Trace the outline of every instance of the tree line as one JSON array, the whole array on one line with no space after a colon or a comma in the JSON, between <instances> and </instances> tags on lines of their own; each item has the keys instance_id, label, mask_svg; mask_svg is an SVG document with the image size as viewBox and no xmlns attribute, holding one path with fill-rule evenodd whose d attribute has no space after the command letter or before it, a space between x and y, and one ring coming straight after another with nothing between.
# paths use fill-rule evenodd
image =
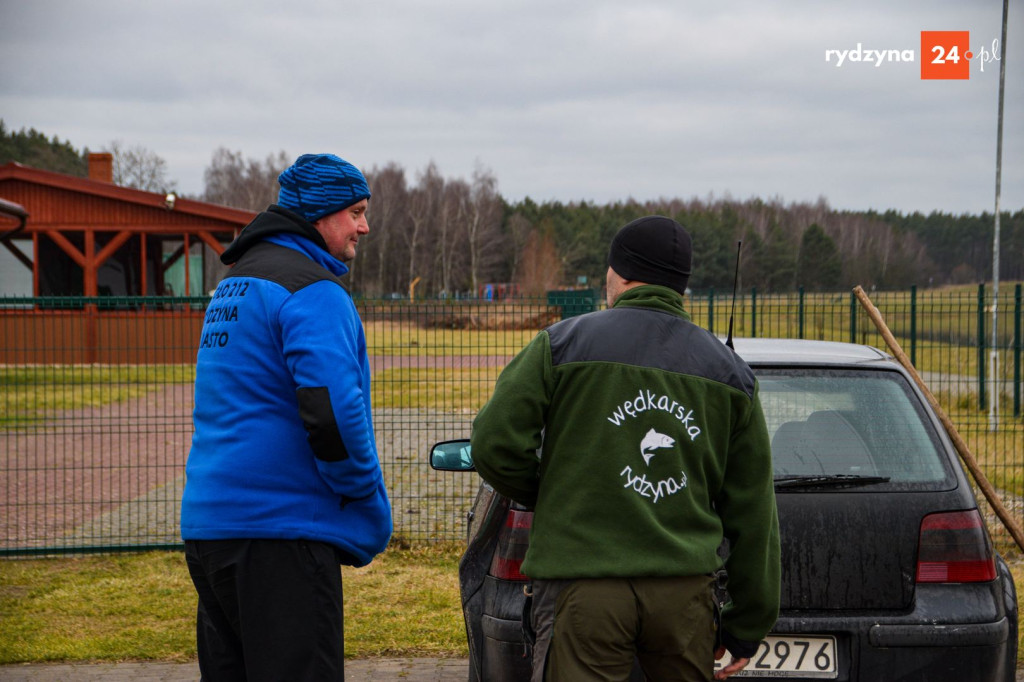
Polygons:
<instances>
[{"instance_id":1,"label":"tree line","mask_svg":"<svg viewBox=\"0 0 1024 682\"><path fill-rule=\"evenodd\" d=\"M79 151L68 141L62 141L56 136L49 138L43 133L33 128L16 131L8 130L4 121L0 118L0 165L13 161L32 167L78 177L88 177L88 158L90 151L87 147ZM176 182L168 179L166 161L156 153L141 145L129 145L120 140L111 140L104 151L111 153L113 162L112 179L115 184L142 190L162 193L174 190Z\"/></svg>"},{"instance_id":2,"label":"tree line","mask_svg":"<svg viewBox=\"0 0 1024 682\"><path fill-rule=\"evenodd\" d=\"M981 282L991 278L993 215L832 210L826 201L785 203L779 200L716 198L615 203L510 201L499 195L497 178L487 168L477 167L469 179L444 177L434 162L411 178L398 163L364 169L373 194L369 211L372 235L363 241L351 275L352 289L369 297L409 294L410 286L420 295L479 295L486 284L508 284L522 295L534 296L565 287L598 288L603 285L608 245L617 230L632 219L655 213L672 217L687 227L694 239L694 263L690 286L697 291L731 289L739 249L741 287L766 292L847 290L855 285L887 290ZM276 177L291 161L283 152L259 162L220 148L206 172L205 200L257 211L276 198ZM1024 210L1001 214L1001 279L1024 280Z\"/></svg>"},{"instance_id":3,"label":"tree line","mask_svg":"<svg viewBox=\"0 0 1024 682\"><path fill-rule=\"evenodd\" d=\"M694 264L689 286L696 291L731 289L739 244L741 289L767 293L846 290L857 284L882 290L980 282L991 278L994 217L990 214L903 213L896 211L843 211L830 208L827 201L785 203L779 199L677 198L640 202L631 200L611 203L511 201L501 196L494 172L479 165L468 179L445 177L434 162L411 176L394 162L364 170L373 193L368 214L372 233L362 241L348 281L354 292L367 296L479 296L488 285L502 284L501 290L531 297L566 287L601 288L607 267L607 247L617 229L634 218L654 213L673 217L689 229L694 240ZM242 152L218 148L204 174L204 192L195 199L257 211L277 200L277 176L293 161L284 151L259 159L246 158ZM70 143L32 130L8 131L0 119L0 164L11 160L74 175L86 175L88 150L78 153ZM130 147L115 141L110 145L115 157L115 183L153 191L171 190L162 158L140 146ZM1001 214L1000 279L1024 280L1024 210Z\"/></svg>"}]
</instances>

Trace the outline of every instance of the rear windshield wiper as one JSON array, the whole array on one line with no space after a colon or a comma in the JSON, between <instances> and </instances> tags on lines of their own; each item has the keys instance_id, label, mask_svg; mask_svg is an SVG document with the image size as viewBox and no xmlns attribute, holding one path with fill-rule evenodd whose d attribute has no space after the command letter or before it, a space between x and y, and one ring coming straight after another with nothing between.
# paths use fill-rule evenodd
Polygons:
<instances>
[{"instance_id":1,"label":"rear windshield wiper","mask_svg":"<svg viewBox=\"0 0 1024 682\"><path fill-rule=\"evenodd\" d=\"M818 474L814 475L796 475L775 477L774 484L776 489L822 487L832 488L853 487L863 486L889 482L891 477L848 474Z\"/></svg>"}]
</instances>

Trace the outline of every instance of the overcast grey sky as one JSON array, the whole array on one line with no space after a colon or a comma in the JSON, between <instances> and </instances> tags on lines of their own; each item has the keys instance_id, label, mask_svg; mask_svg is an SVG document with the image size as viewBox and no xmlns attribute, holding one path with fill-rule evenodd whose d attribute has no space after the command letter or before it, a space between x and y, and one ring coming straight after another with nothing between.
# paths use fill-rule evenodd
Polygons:
<instances>
[{"instance_id":1,"label":"overcast grey sky","mask_svg":"<svg viewBox=\"0 0 1024 682\"><path fill-rule=\"evenodd\" d=\"M168 161L168 175L182 192L201 193L204 170L219 145L260 160L272 153L334 152L365 169L397 161L412 179L433 159L446 177L469 177L478 163L494 172L507 199L610 201L667 197L779 198L788 203L826 198L833 208L990 213L994 207L998 62L980 63L1000 34L1002 0L870 0L686 3L675 0L481 0L413 1L261 0L145 2L138 0L0 0L0 115L10 130L29 126L97 152L114 140L145 146ZM1024 209L1024 7L1010 7L1004 131L1002 208ZM969 31L972 57L969 80L921 80L921 30ZM898 50L915 61L825 61L826 50L854 51Z\"/></svg>"}]
</instances>

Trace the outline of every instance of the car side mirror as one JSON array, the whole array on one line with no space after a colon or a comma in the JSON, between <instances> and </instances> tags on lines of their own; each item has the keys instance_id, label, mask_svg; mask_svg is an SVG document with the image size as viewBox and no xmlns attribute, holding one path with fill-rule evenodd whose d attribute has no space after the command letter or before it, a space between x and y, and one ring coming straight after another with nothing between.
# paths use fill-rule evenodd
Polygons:
<instances>
[{"instance_id":1,"label":"car side mirror","mask_svg":"<svg viewBox=\"0 0 1024 682\"><path fill-rule=\"evenodd\" d=\"M471 456L471 447L468 438L437 443L433 447L430 454L430 464L433 469L444 471L476 471Z\"/></svg>"}]
</instances>

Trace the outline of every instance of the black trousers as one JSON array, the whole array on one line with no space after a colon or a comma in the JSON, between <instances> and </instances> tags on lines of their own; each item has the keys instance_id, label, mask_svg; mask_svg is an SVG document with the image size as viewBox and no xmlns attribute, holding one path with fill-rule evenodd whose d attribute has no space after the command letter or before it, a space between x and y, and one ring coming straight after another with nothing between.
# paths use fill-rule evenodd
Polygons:
<instances>
[{"instance_id":1,"label":"black trousers","mask_svg":"<svg viewBox=\"0 0 1024 682\"><path fill-rule=\"evenodd\" d=\"M185 541L185 553L189 571L198 594L197 639L200 672L203 682L242 681L344 681L343 600L341 574L337 550L331 545L314 541L242 539L224 540Z\"/></svg>"}]
</instances>

